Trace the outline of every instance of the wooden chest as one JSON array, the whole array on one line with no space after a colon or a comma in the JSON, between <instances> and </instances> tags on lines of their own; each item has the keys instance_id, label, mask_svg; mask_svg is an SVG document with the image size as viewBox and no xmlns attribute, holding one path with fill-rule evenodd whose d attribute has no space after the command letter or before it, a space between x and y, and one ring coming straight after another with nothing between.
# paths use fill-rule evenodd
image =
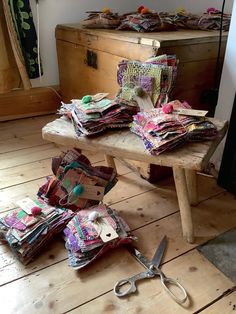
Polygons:
<instances>
[{"instance_id":1,"label":"wooden chest","mask_svg":"<svg viewBox=\"0 0 236 314\"><path fill-rule=\"evenodd\" d=\"M117 83L117 66L120 61L124 59L140 60L143 61L154 55L166 53L171 54L176 54L179 61L177 80L173 95L175 99L184 100L188 101L193 108L212 110L205 102L201 101L201 95L204 90L210 89L214 86L215 72L219 41L219 32L214 32L190 30L182 30L171 32L147 33L140 33L129 31L101 30L93 30L85 29L76 23L56 26L56 41L59 71L60 86L62 95L64 101L69 101L74 98L79 98L87 94L94 94L98 92L110 92L109 97L115 97L119 87ZM152 181L155 181L157 171L160 176L160 169L155 169L149 165L139 164L137 167L142 175ZM219 69L222 63L227 36L227 34L223 34L222 40Z\"/></svg>"},{"instance_id":2,"label":"wooden chest","mask_svg":"<svg viewBox=\"0 0 236 314\"><path fill-rule=\"evenodd\" d=\"M109 92L111 97L115 96L119 87L116 80L117 63L123 59L131 59L143 61L155 54L176 54L179 61L177 80L174 92L174 98L188 101L193 108L209 109L201 100L201 95L203 91L213 88L214 84L217 55L218 54L219 32L215 32L191 30L182 30L170 32L148 33L140 33L128 31L102 30L94 30L84 29L77 24L58 25L56 28L56 40L59 70L60 84L63 100L68 101L73 98L82 96L88 94L93 94L99 92ZM227 34L223 34L221 50L220 66L222 64Z\"/></svg>"}]
</instances>

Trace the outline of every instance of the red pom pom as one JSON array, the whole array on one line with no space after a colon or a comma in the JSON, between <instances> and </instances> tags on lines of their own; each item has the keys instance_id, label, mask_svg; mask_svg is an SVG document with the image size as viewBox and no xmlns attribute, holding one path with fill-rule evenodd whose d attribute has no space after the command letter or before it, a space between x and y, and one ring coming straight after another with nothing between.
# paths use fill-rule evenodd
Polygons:
<instances>
[{"instance_id":1,"label":"red pom pom","mask_svg":"<svg viewBox=\"0 0 236 314\"><path fill-rule=\"evenodd\" d=\"M141 10L141 14L145 14L150 13L150 10L146 7L145 7Z\"/></svg>"},{"instance_id":2,"label":"red pom pom","mask_svg":"<svg viewBox=\"0 0 236 314\"><path fill-rule=\"evenodd\" d=\"M36 207L32 207L31 210L31 212L33 216L36 216L40 214L42 210L40 207L34 206Z\"/></svg>"},{"instance_id":3,"label":"red pom pom","mask_svg":"<svg viewBox=\"0 0 236 314\"><path fill-rule=\"evenodd\" d=\"M141 12L144 8L143 4L142 6L138 7L138 10L137 8L138 13L142 13Z\"/></svg>"},{"instance_id":4,"label":"red pom pom","mask_svg":"<svg viewBox=\"0 0 236 314\"><path fill-rule=\"evenodd\" d=\"M162 111L167 114L169 114L173 112L173 105L169 104L166 104L162 107Z\"/></svg>"}]
</instances>

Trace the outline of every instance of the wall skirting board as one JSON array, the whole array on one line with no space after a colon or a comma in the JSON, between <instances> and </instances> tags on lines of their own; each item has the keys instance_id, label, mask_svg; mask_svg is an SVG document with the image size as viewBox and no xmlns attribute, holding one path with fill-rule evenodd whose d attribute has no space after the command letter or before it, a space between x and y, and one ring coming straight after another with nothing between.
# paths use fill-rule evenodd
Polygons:
<instances>
[{"instance_id":1,"label":"wall skirting board","mask_svg":"<svg viewBox=\"0 0 236 314\"><path fill-rule=\"evenodd\" d=\"M19 89L6 93L0 94L0 121L4 121L22 118L35 116L53 113L60 107L60 103L61 99L58 90L59 90L58 86L54 86L50 87L37 87L29 89L30 90Z\"/></svg>"}]
</instances>

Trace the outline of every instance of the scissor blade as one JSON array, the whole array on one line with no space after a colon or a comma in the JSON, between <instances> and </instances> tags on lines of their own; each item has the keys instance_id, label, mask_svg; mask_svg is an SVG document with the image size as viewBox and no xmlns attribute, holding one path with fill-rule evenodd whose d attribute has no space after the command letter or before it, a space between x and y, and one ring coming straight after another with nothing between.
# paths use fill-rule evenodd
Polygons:
<instances>
[{"instance_id":1,"label":"scissor blade","mask_svg":"<svg viewBox=\"0 0 236 314\"><path fill-rule=\"evenodd\" d=\"M128 250L137 260L141 265L148 269L149 269L150 265L152 265L152 264L146 257L142 255L143 254L136 249L137 248L131 247L129 245Z\"/></svg>"},{"instance_id":2,"label":"scissor blade","mask_svg":"<svg viewBox=\"0 0 236 314\"><path fill-rule=\"evenodd\" d=\"M160 243L160 245L158 247L152 260L152 264L156 266L157 267L159 267L163 256L166 248L167 246L167 238L168 237L164 236Z\"/></svg>"}]
</instances>

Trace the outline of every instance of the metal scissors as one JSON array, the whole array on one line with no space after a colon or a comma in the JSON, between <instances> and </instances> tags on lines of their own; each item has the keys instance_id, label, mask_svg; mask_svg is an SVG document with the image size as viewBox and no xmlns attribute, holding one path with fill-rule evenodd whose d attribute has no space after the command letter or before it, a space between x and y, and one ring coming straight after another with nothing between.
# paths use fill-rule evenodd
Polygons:
<instances>
[{"instance_id":1,"label":"metal scissors","mask_svg":"<svg viewBox=\"0 0 236 314\"><path fill-rule=\"evenodd\" d=\"M186 301L188 297L185 289L177 280L170 278L166 277L159 267L163 256L167 246L167 238L168 237L164 236L154 255L153 260L149 261L135 248L128 248L131 253L147 270L138 274L125 279L123 279L117 282L114 287L114 292L117 297L122 297L135 292L137 290L136 286L136 282L142 279L151 278L156 277L154 276L159 276L162 285L165 290L176 303L182 304ZM174 286L178 288L179 292L178 296L170 290L171 286L174 287ZM121 291L121 287L125 285L129 285L125 291Z\"/></svg>"}]
</instances>

